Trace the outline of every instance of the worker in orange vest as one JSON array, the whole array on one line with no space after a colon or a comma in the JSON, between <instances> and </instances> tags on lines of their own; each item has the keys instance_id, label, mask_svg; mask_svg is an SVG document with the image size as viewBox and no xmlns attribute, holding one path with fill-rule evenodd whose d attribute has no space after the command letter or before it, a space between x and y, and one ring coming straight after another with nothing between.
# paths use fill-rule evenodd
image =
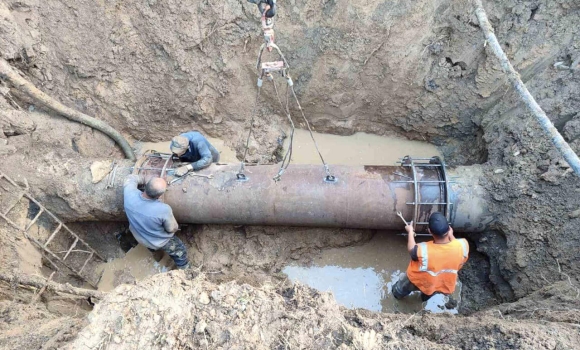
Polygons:
<instances>
[{"instance_id":1,"label":"worker in orange vest","mask_svg":"<svg viewBox=\"0 0 580 350\"><path fill-rule=\"evenodd\" d=\"M400 299L415 291L421 291L422 300L426 301L437 292L448 295L454 292L457 280L458 272L468 259L469 247L468 242L464 239L456 239L453 234L453 230L443 214L436 212L430 216L428 232L432 235L433 241L416 244L415 239L415 234L412 223L404 227L408 234L407 248L411 256L411 261L407 269L406 274L402 274L391 290L396 299Z\"/></svg>"}]
</instances>

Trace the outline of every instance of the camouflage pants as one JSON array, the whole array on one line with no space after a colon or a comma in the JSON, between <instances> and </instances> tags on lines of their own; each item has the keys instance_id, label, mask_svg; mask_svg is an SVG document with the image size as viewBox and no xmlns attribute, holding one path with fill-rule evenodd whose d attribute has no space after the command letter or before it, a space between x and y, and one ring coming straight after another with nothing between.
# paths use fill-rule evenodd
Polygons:
<instances>
[{"instance_id":1,"label":"camouflage pants","mask_svg":"<svg viewBox=\"0 0 580 350\"><path fill-rule=\"evenodd\" d=\"M163 251L171 257L175 263L178 269L184 269L188 268L189 262L187 256L187 250L184 244L178 237L174 235L165 245L157 250L152 249L148 248L152 253L159 250ZM122 250L126 253L131 249L137 246L138 242L134 238L129 229L115 234L121 246Z\"/></svg>"},{"instance_id":2,"label":"camouflage pants","mask_svg":"<svg viewBox=\"0 0 580 350\"><path fill-rule=\"evenodd\" d=\"M172 258L176 265L178 269L185 269L189 267L189 261L187 255L187 250L184 244L178 237L174 235L160 250L162 250Z\"/></svg>"}]
</instances>

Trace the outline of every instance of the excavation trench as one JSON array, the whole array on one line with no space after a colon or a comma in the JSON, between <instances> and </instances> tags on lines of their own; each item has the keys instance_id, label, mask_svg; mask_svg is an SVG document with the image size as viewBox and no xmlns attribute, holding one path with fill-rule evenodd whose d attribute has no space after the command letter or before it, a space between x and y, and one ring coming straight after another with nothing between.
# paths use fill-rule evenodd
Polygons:
<instances>
[{"instance_id":1,"label":"excavation trench","mask_svg":"<svg viewBox=\"0 0 580 350\"><path fill-rule=\"evenodd\" d=\"M293 162L277 184L272 179L279 171L277 147L289 136L285 106L279 106L271 81L265 79L258 105L254 110L256 87L255 61L262 34L256 6L247 1L198 2L192 6L173 1L1 1L2 56L23 77L62 104L105 122L129 140L165 140L193 128L223 140L213 140L227 165L215 165L199 173L215 175L212 180L191 177L173 184L166 196L183 226L177 235L186 243L194 270L162 273L173 268L170 259L155 257L141 246L124 253L115 235L126 228L121 185L134 163L118 160L116 174L94 184L89 168L97 160L109 171L112 160L124 157L109 137L46 112L13 85L0 85L0 169L20 184L29 184L31 193L109 261L92 261L86 268L102 291L114 289L91 312L90 322L70 348L215 348L219 347L353 349L390 348L475 348L568 349L578 345L578 254L580 209L578 181L507 82L478 22L473 1L434 1L369 2L337 1L280 3L275 22L276 41L289 62L295 90L312 128L341 136L362 131L378 135L394 134L439 145L447 164L475 166L442 169L440 162L424 161L440 169L393 164L399 157L430 158L440 154L433 146L360 133L349 137L316 134L322 153L338 183L324 183L325 171L306 131L295 134ZM500 45L538 103L576 153L580 152L577 58L578 1L534 1L483 1ZM452 301L423 306L415 295L399 303L390 297L389 288L409 262L397 209L408 219L423 222L432 211L445 211L460 236L470 240L470 259L460 272L461 292ZM92 307L85 297L71 301L48 288L44 293L1 282L2 348L61 348L85 326L77 319ZM51 276L54 267L22 233L2 221L0 267L14 274ZM51 250L75 263L88 255L84 247L69 248L75 239L60 233L50 243ZM246 166L247 182L237 182L239 159L250 119L254 130L247 161L272 165ZM9 213L11 220L25 226L40 212L25 199ZM59 226L43 217L37 221L29 235L44 243ZM52 281L84 286L69 270L61 266ZM420 309L475 314L467 317L441 317L415 312ZM339 309L333 299L318 291L332 291L340 305L387 313ZM289 100L293 123L303 123L298 106ZM166 152L167 142L141 147ZM273 75L284 100L285 80ZM418 206L416 194L437 204ZM0 198L0 214L10 205L4 196ZM296 287L296 281L314 288Z\"/></svg>"},{"instance_id":2,"label":"excavation trench","mask_svg":"<svg viewBox=\"0 0 580 350\"><path fill-rule=\"evenodd\" d=\"M448 303L449 298L437 297L422 305L419 294L415 294L403 301L397 301L391 296L390 288L401 272L405 270L409 260L406 250L406 238L401 236L402 224L396 216L383 221L389 230L347 232L344 241L334 242L329 237L338 233L332 229L282 228L282 234L290 236L292 240L302 241L304 246L297 248L288 243L289 256L280 253L265 259L269 268L265 269L262 262L253 263L244 257L243 270L267 269L266 274L281 281L285 279L310 286L321 291L332 291L339 304L347 307L389 312L416 312L424 308L433 312L458 312L458 303ZM342 165L330 167L339 172L339 181L348 182L349 172L341 169L351 167L365 172L391 166L406 155L411 154L421 159L439 155L438 149L429 144L388 137L382 137L360 133L350 136L340 136L320 134L315 135L329 163ZM167 257L154 257L148 250L140 245L124 254L120 253L112 233L103 238L108 243L100 245L107 251L107 256L119 256L111 261L95 268L96 274L102 274L98 287L101 291L108 291L123 283L130 283L173 268L171 260ZM217 244L217 248L207 241L217 238L204 232L222 230L235 237L239 237L239 230L231 226L214 226L208 225L201 228L184 227L178 235L189 245L189 250L197 264L210 264L213 273L236 272L235 254L239 247ZM319 186L336 186L323 182L323 167L307 165L319 161L308 133L298 129L294 141L293 164L277 186L289 186L287 178L293 179L292 174L304 169L311 169ZM248 167L249 180L241 185L250 184L254 181L260 181L261 186L270 187L271 177L276 171L276 166L266 167ZM175 184L176 195L194 192L197 187L202 192L213 191L203 185L212 180L192 178L195 183L180 181ZM256 238L245 229L241 250L243 255L260 255L261 251L250 243ZM211 166L208 173L212 173L217 179L235 174L238 165L228 166ZM221 163L232 163L236 161L235 154L219 140L211 139L221 152ZM141 153L151 150L163 153L168 151L168 142L140 144ZM197 204L189 204L181 211L166 197L176 212L176 216L183 222L189 217L186 211L196 211ZM411 220L413 206L401 201L397 205ZM478 231L477 225L460 224L464 219L458 218L457 223L466 230ZM158 174L148 165L142 165L147 175ZM460 301L461 281L452 299ZM389 188L382 176L378 176L382 188ZM384 216L394 209L389 207L382 209ZM375 222L368 227L376 230L381 223ZM318 226L333 226L332 220L325 223ZM216 259L211 258L212 253L223 257ZM438 205L431 210L446 210ZM295 225L306 226L310 225L295 221ZM219 192L229 192L216 185ZM410 187L408 183L400 183L401 187ZM376 216L380 213L372 212L368 217ZM262 177L260 172L262 168L267 169ZM218 171L220 167L227 167L222 173ZM406 169L396 167L400 171L408 173ZM256 196L265 199L267 193ZM217 202L229 200L218 197ZM197 218L192 218L188 223L196 222ZM316 237L309 243L309 235ZM121 167L117 176L122 178ZM162 159L155 164L165 164ZM215 208L202 215L209 215ZM304 231L303 235L292 231ZM275 247L281 251L287 247ZM232 240L222 236L218 239ZM222 255L233 255L227 259ZM252 190L260 191L259 186Z\"/></svg>"}]
</instances>

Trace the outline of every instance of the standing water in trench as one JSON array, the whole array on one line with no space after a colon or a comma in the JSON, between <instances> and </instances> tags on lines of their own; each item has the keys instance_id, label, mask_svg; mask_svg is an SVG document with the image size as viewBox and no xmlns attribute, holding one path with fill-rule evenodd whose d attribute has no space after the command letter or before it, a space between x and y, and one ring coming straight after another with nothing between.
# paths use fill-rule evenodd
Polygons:
<instances>
[{"instance_id":1,"label":"standing water in trench","mask_svg":"<svg viewBox=\"0 0 580 350\"><path fill-rule=\"evenodd\" d=\"M425 142L413 141L390 136L380 136L360 132L349 136L343 136L328 134L322 134L314 132L314 136L318 144L321 153L328 164L347 165L393 165L401 158L408 155L415 157L424 157L441 156L439 150L433 145ZM308 130L295 129L293 144L292 163L299 164L320 164L321 162ZM284 145L284 150L288 149L289 139L287 138ZM287 171L291 171L291 164Z\"/></svg>"},{"instance_id":2,"label":"standing water in trench","mask_svg":"<svg viewBox=\"0 0 580 350\"><path fill-rule=\"evenodd\" d=\"M419 291L415 292L401 300L396 300L391 293L392 286L398 279L400 273L406 271L410 258L406 248L406 237L399 236L394 232L378 231L369 242L356 246L323 250L310 266L298 265L288 265L282 270L291 281L301 283L322 291L331 291L339 304L349 308L364 308L372 311L413 313L425 309L435 313L444 311L457 314L457 303L448 310L445 306L449 298L442 295L434 295L423 307ZM460 296L461 284L459 281L453 299L459 302ZM418 242L425 241L422 237L418 237Z\"/></svg>"},{"instance_id":3,"label":"standing water in trench","mask_svg":"<svg viewBox=\"0 0 580 350\"><path fill-rule=\"evenodd\" d=\"M321 291L332 291L338 302L347 307L363 308L375 311L386 311L415 312L423 308L419 293L414 293L403 300L397 302L390 293L391 285L397 281L399 273L406 270L410 257L406 250L406 238L391 232L378 232L370 242L357 246L324 250L314 260L312 265L288 265L283 270L290 280L308 285ZM314 133L321 152L328 164L355 165L393 165L399 158L409 155L421 157L441 156L436 147L427 143L361 133L345 136ZM124 257L102 265L103 276L99 285L99 290L109 290L124 282L139 280L154 274L167 271L171 263L166 256L160 262L156 262L149 251L142 246L138 246L127 253ZM297 129L294 134L292 164L319 164L320 160L308 131ZM235 151L225 146L223 140L207 138L221 153L220 163L237 163ZM169 153L169 142L143 143L139 145L140 153L149 150ZM443 295L436 295L423 307L433 312L445 311ZM460 287L460 283L454 297L458 301ZM284 149L288 148L289 140L285 141ZM456 307L448 312L457 313Z\"/></svg>"},{"instance_id":4,"label":"standing water in trench","mask_svg":"<svg viewBox=\"0 0 580 350\"><path fill-rule=\"evenodd\" d=\"M296 265L288 265L282 271L294 282L298 282L322 291L331 291L341 305L351 308L362 308L374 311L398 311L408 313L416 312L424 308L432 312L443 312L457 313L457 303L449 309L445 308L448 299L442 295L435 295L423 307L419 292L413 293L399 302L391 295L391 287L398 279L400 273L405 271L410 259L406 246L406 237L397 236L395 232L377 232L371 241L359 246L323 250L310 266ZM394 137L386 137L362 133L358 133L348 136L313 133L325 160L330 164L355 165L392 165L401 158L407 155L419 157L441 156L436 147L428 143L407 140ZM320 160L308 131L297 129L294 134L292 160L294 164L318 164ZM461 283L459 282L453 298L459 302ZM284 146L287 150L289 143L288 138Z\"/></svg>"}]
</instances>

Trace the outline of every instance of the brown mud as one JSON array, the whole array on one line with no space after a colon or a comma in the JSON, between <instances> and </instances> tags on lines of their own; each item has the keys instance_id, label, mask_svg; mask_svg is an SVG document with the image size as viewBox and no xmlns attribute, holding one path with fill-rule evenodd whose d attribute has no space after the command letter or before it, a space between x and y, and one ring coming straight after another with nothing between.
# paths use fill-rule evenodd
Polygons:
<instances>
[{"instance_id":1,"label":"brown mud","mask_svg":"<svg viewBox=\"0 0 580 350\"><path fill-rule=\"evenodd\" d=\"M342 275L338 284L346 299L338 298L342 305L353 307L360 301L365 309L380 311L382 308L371 307L366 301L384 304L383 310L411 312L421 310L421 302L417 294L410 301L402 304L395 302L389 291L390 286L399 276L395 272L404 271L408 262L404 238L389 232L379 232L369 242L348 249L336 248L334 252L325 250L311 254L303 254L307 259L290 258L293 262L282 269L282 273L288 275L290 280L305 283L305 279L317 279L333 270L337 276ZM393 137L384 137L362 133L344 136L315 133L316 141L326 161L332 164L359 165L390 165L406 155L411 154L418 157L440 156L437 148L430 144ZM150 253L140 245L127 254L96 269L96 273L104 273L98 286L99 290L108 291L121 284L141 280L156 273L164 272L171 267L165 256L163 261L155 261ZM321 162L310 135L306 130L296 129L293 141L292 164L311 164ZM233 150L225 147L222 140L212 138L208 139L220 152L220 163L233 163L237 161ZM150 150L169 153L169 141L154 143L140 143L136 146L138 155ZM346 269L352 269L350 277L358 278L361 283L374 282L374 290L369 290L369 298L359 296L359 287L345 276ZM315 239L308 237L300 238L293 236L306 244L315 244ZM315 288L325 292L330 285L318 284ZM293 269L301 269L300 275L305 278L294 278ZM312 261L315 266L325 265L322 270L307 266ZM200 248L195 242L190 249L197 253ZM228 260L219 266L220 270L227 270ZM194 258L203 265L209 263L204 259ZM285 142L283 149L286 153L290 142ZM336 243L329 246L341 246L345 243ZM246 254L251 255L253 249L249 248ZM203 256L212 254L202 251ZM357 243L355 234L353 242ZM190 234L187 228L188 239ZM366 260L372 256L372 260Z\"/></svg>"},{"instance_id":2,"label":"brown mud","mask_svg":"<svg viewBox=\"0 0 580 350\"><path fill-rule=\"evenodd\" d=\"M190 249L197 271L163 273L113 291L86 317L92 302L46 291L35 304L28 305L36 291L0 282L0 348L131 348L143 340L151 348L254 348L449 349L572 349L578 347L580 254L580 211L579 182L506 83L492 54L488 54L469 1L327 1L320 3L297 0L282 2L276 24L277 42L289 59L297 93L316 132L357 136L356 132L402 137L437 144L449 164L481 164L496 221L490 231L470 235L471 258L460 274L462 284L460 315L400 314L345 309L326 293L284 282L283 269L290 264L310 267L326 249L352 249L370 240L377 232L342 229L192 226L179 233ZM255 54L261 40L256 8L244 1L200 2L156 1L76 1L0 0L0 54L34 84L63 103L110 123L134 141L157 142L194 128L221 140L240 157L255 99ZM493 0L483 3L503 48L533 95L576 152L580 152L580 71L554 69L555 62L573 63L580 55L580 6L576 0ZM50 178L70 177L90 159L119 159L123 155L106 136L37 108L14 88L0 84L0 170L29 185L34 195L64 212L83 205L71 202L76 186L59 187ZM270 89L265 88L254 125L248 161L268 163L277 162L290 129ZM50 265L22 235L0 220L0 269L48 277ZM76 223L75 229L110 259L124 256L114 236L123 223ZM15 219L28 221L35 210L24 203L14 210ZM63 268L53 280L82 285ZM50 229L40 222L34 234L45 238ZM300 114L291 106L294 118Z\"/></svg>"},{"instance_id":3,"label":"brown mud","mask_svg":"<svg viewBox=\"0 0 580 350\"><path fill-rule=\"evenodd\" d=\"M323 293L298 285L280 290L270 283L258 288L232 282L218 285L208 282L204 276L186 275L182 272L174 271L168 274L155 276L134 286L124 285L95 307L89 324L66 349L87 349L104 345L109 349L147 348L164 349L226 348L377 349L431 349L470 348L563 349L574 348L578 339L578 330L563 323L540 325L524 320L517 322L499 318L486 313L469 318L423 314L401 314L375 313L363 310L343 310L328 293ZM156 295L149 293L154 288Z\"/></svg>"}]
</instances>

